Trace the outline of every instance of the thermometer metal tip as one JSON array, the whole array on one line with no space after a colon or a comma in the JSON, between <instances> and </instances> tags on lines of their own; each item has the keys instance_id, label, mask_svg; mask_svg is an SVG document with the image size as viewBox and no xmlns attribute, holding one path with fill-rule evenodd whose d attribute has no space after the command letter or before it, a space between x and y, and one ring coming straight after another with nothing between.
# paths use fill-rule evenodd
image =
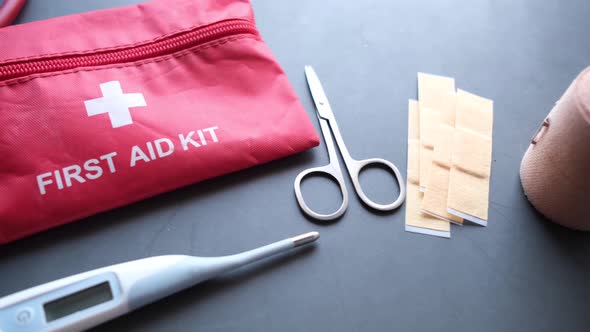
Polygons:
<instances>
[{"instance_id":1,"label":"thermometer metal tip","mask_svg":"<svg viewBox=\"0 0 590 332\"><path fill-rule=\"evenodd\" d=\"M310 232L291 238L293 242L295 247L297 247L316 241L320 236L319 232Z\"/></svg>"}]
</instances>

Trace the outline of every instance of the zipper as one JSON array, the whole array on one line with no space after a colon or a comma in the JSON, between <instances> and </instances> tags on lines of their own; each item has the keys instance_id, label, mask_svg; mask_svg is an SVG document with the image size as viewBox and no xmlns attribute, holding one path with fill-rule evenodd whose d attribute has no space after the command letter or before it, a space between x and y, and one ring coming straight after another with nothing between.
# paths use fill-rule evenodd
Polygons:
<instances>
[{"instance_id":1,"label":"zipper","mask_svg":"<svg viewBox=\"0 0 590 332\"><path fill-rule=\"evenodd\" d=\"M170 54L222 38L242 34L259 35L253 22L241 19L229 19L166 37L166 38L136 46L114 50L96 52L92 54L53 56L31 60L26 60L0 65L0 81L22 77L30 75L68 70L83 67L90 67L132 62Z\"/></svg>"}]
</instances>

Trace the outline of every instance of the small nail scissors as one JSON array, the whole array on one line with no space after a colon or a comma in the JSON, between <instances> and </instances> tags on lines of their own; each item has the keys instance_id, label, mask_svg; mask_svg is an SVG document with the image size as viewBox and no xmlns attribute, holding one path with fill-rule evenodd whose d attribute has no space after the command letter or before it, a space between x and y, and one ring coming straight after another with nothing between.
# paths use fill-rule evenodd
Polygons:
<instances>
[{"instance_id":1,"label":"small nail scissors","mask_svg":"<svg viewBox=\"0 0 590 332\"><path fill-rule=\"evenodd\" d=\"M376 158L361 160L355 160L350 155L339 130L336 120L323 89L318 77L311 66L305 66L305 72L307 80L316 109L321 129L327 148L329 156L329 164L325 166L312 168L303 171L295 178L294 187L297 201L304 213L316 219L327 221L335 219L343 215L348 205L348 194L332 137L334 137L351 179L356 193L365 204L374 209L381 211L393 210L399 207L405 199L406 193L405 183L397 167L392 163L384 159ZM312 174L323 175L334 178L339 185L342 196L342 203L338 210L330 214L320 214L310 209L305 202L301 190L301 181L307 176L311 176ZM400 192L398 197L394 202L387 204L379 204L369 199L364 192L359 181L359 174L361 170L370 165L380 165L384 166L392 171L399 186Z\"/></svg>"}]
</instances>

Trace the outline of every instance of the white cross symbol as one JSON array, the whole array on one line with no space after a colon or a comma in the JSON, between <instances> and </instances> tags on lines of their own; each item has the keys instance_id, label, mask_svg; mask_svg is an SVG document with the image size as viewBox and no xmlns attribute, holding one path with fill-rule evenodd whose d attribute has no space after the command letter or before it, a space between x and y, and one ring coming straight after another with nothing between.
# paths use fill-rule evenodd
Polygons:
<instances>
[{"instance_id":1,"label":"white cross symbol","mask_svg":"<svg viewBox=\"0 0 590 332\"><path fill-rule=\"evenodd\" d=\"M112 81L100 84L100 89L104 97L88 100L84 102L88 116L92 116L105 113L108 113L111 121L112 127L115 128L131 124L133 123L129 109L132 107L146 106L146 103L143 94L139 93L133 93L123 94L120 81Z\"/></svg>"}]
</instances>

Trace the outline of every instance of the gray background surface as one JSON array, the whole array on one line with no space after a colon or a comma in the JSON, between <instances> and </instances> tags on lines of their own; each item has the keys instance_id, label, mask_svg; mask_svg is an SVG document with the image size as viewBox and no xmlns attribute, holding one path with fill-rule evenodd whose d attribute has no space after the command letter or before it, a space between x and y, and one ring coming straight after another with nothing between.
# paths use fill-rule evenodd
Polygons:
<instances>
[{"instance_id":1,"label":"gray background surface","mask_svg":"<svg viewBox=\"0 0 590 332\"><path fill-rule=\"evenodd\" d=\"M576 74L590 63L590 4L589 0L453 1L373 1L307 0L291 1L255 0L254 7L260 31L290 78L317 129L318 125L303 74L303 65L313 64L325 87L350 150L356 158L382 157L394 162L406 174L407 98L416 98L416 72L421 71L456 77L458 87L495 100L494 146L489 224L487 228L471 226L453 227L451 241L403 232L404 208L384 216L367 211L353 194L347 214L336 224L323 226L310 223L298 210L291 185L299 170L328 163L324 146L289 158L172 192L0 247L0 296L65 276L119 262L163 254L223 255L241 251L311 230L322 232L318 246L246 268L163 300L100 327L96 331L260 331L271 330L296 331L435 331L590 331L590 235L573 232L547 222L530 207L522 193L518 175L519 163L533 132ZM18 22L24 22L140 1L30 0ZM314 207L326 211L339 205L337 187L328 180L306 181L304 191ZM361 176L372 197L384 202L394 198L393 181L387 172L372 168Z\"/></svg>"}]
</instances>

